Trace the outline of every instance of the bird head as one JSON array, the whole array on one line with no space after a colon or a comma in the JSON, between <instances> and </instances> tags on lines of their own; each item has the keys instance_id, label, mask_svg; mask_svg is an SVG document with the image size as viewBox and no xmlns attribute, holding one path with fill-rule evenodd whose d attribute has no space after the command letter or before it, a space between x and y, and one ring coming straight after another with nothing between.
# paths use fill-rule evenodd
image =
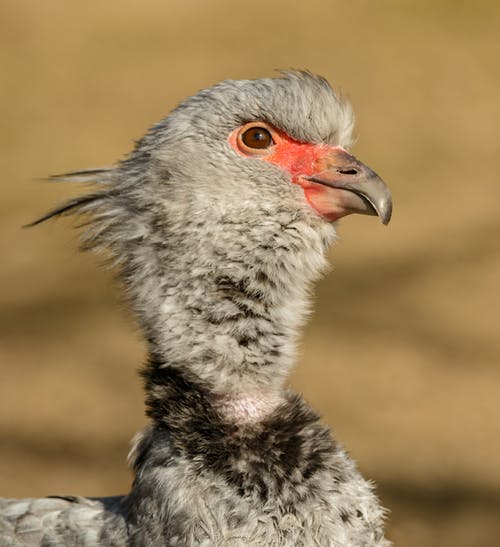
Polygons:
<instances>
[{"instance_id":1,"label":"bird head","mask_svg":"<svg viewBox=\"0 0 500 547\"><path fill-rule=\"evenodd\" d=\"M306 72L285 72L278 78L254 80L225 81L186 100L144 137L124 166L137 168L142 162L157 183L156 196L163 195L168 207L181 214L200 218L221 216L239 218L272 215L281 210L295 211L317 224L318 217L329 223L351 213L378 215L384 224L389 223L392 207L390 194L384 183L376 174L347 151L352 139L353 117L351 107L336 95L325 79Z\"/></svg>"},{"instance_id":2,"label":"bird head","mask_svg":"<svg viewBox=\"0 0 500 547\"><path fill-rule=\"evenodd\" d=\"M294 213L317 227L353 213L377 215L385 225L389 222L392 211L391 193L379 176L347 151L351 143L354 118L350 105L336 94L325 79L305 71L288 71L275 78L252 80L228 80L201 91L183 102L166 117L151 128L126 158L113 168L93 169L60 175L54 179L102 183L104 189L71 201L41 218L35 224L53 216L70 212L91 213L98 228L86 234L94 245L113 227L127 221L129 234L134 232L130 225L139 212L144 220L151 211L185 220L224 219L241 222L251 219L252 224L283 211Z\"/></svg>"}]
</instances>

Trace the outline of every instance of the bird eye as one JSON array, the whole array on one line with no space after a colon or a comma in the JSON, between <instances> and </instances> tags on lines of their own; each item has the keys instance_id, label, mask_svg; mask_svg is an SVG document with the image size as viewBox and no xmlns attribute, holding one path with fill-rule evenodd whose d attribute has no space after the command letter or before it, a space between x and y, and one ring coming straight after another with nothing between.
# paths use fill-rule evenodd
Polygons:
<instances>
[{"instance_id":1,"label":"bird eye","mask_svg":"<svg viewBox=\"0 0 500 547\"><path fill-rule=\"evenodd\" d=\"M260 150L268 148L275 143L269 130L264 127L254 126L246 130L241 136L241 140L243 144L249 148L254 149L260 149Z\"/></svg>"}]
</instances>

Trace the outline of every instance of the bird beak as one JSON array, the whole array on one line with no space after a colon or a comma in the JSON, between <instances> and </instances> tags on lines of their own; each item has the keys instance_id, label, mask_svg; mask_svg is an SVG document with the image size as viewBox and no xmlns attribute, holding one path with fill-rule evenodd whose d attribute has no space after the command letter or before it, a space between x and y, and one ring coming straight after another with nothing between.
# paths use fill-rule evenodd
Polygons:
<instances>
[{"instance_id":1,"label":"bird beak","mask_svg":"<svg viewBox=\"0 0 500 547\"><path fill-rule=\"evenodd\" d=\"M388 224L391 218L392 210L392 201L390 191L381 178L372 170L352 155L340 147L332 147L318 162L318 172L306 177L307 181L328 187L330 196L323 196L322 200L328 199L335 202L336 215L334 219L353 213L372 215L378 215L384 225Z\"/></svg>"}]
</instances>

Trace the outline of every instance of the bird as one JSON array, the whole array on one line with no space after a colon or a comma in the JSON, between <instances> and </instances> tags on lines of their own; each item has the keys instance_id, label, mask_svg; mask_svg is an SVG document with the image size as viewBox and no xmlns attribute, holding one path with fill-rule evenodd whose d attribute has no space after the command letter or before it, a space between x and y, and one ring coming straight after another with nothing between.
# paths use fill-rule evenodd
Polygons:
<instances>
[{"instance_id":1,"label":"bird","mask_svg":"<svg viewBox=\"0 0 500 547\"><path fill-rule=\"evenodd\" d=\"M327 269L326 252L335 240L338 219L354 213L377 216L386 225L392 212L391 192L379 176L349 152L353 138L354 117L351 105L324 78L304 70L289 70L268 78L224 81L188 97L146 132L127 156L110 167L83 170L55 176L55 180L94 183L91 192L69 200L33 223L68 214L82 215L82 248L105 251L113 263L147 343L147 361L142 371L148 425L135 438L128 458L134 477L129 494L105 498L66 496L0 501L0 546L274 546L389 547L384 530L387 511L380 504L371 482L363 478L353 460L310 405L286 383L296 360L297 337L310 311L312 286Z\"/></svg>"}]
</instances>

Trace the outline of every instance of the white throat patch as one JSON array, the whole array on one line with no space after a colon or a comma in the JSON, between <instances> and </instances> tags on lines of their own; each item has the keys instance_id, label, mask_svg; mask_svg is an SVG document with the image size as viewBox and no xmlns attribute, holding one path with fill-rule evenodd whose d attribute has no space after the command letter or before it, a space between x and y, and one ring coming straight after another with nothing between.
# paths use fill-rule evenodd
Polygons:
<instances>
[{"instance_id":1,"label":"white throat patch","mask_svg":"<svg viewBox=\"0 0 500 547\"><path fill-rule=\"evenodd\" d=\"M263 420L272 413L284 399L277 394L258 393L244 394L234 394L220 397L217 407L218 409L228 421L243 424L256 423Z\"/></svg>"}]
</instances>

